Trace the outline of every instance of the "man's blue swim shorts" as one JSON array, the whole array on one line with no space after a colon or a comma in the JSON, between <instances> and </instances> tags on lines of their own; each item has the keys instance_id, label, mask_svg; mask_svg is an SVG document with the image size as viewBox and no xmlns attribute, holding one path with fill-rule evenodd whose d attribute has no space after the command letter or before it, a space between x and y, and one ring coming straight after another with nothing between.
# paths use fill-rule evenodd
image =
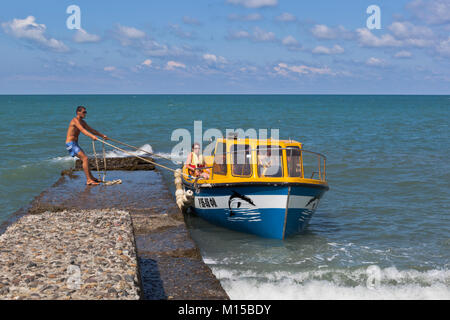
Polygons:
<instances>
[{"instance_id":1,"label":"man's blue swim shorts","mask_svg":"<svg viewBox=\"0 0 450 320\"><path fill-rule=\"evenodd\" d=\"M66 148L71 156L74 157L81 151L83 151L78 144L79 143L75 141L71 141L73 142L66 143Z\"/></svg>"}]
</instances>

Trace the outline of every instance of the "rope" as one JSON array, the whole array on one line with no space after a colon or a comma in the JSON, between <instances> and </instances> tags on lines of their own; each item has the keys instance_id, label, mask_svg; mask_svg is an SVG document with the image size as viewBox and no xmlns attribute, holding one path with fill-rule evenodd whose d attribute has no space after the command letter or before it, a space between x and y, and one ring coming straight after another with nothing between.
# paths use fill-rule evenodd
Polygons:
<instances>
[{"instance_id":1,"label":"rope","mask_svg":"<svg viewBox=\"0 0 450 320\"><path fill-rule=\"evenodd\" d=\"M103 159L104 167L103 182L105 182L106 178L106 157L105 146L106 145L102 144Z\"/></svg>"},{"instance_id":2,"label":"rope","mask_svg":"<svg viewBox=\"0 0 450 320\"><path fill-rule=\"evenodd\" d=\"M180 161L174 160L171 158L166 157L156 154L152 153L142 149L136 147L125 143L118 140L113 139L108 137L108 139L115 142L120 144L134 149L151 155L155 157L158 157L165 160L177 162L179 164L183 163Z\"/></svg>"},{"instance_id":3,"label":"rope","mask_svg":"<svg viewBox=\"0 0 450 320\"><path fill-rule=\"evenodd\" d=\"M92 145L95 158L96 165L97 169L97 171L99 178L100 181L103 181L101 177L100 172L97 156L96 150L95 147L95 142L96 141L92 140Z\"/></svg>"},{"instance_id":4,"label":"rope","mask_svg":"<svg viewBox=\"0 0 450 320\"><path fill-rule=\"evenodd\" d=\"M155 162L144 158L133 154L121 148L109 143L104 140L99 139L99 141L116 149L132 156L137 158L154 165L173 172L174 172L175 174L176 170L163 165L159 164ZM181 171L181 175L185 176L187 178L191 179L192 177L182 172ZM111 140L113 139L107 138Z\"/></svg>"},{"instance_id":5,"label":"rope","mask_svg":"<svg viewBox=\"0 0 450 320\"><path fill-rule=\"evenodd\" d=\"M94 153L97 170L99 177L99 181L103 183L103 185L109 186L107 185L121 184L122 182L123 181L119 179L111 181L106 181L106 155L105 148L104 144L102 144L103 154L103 161L104 166L103 171L103 178L101 177L100 172L98 161L98 159L95 147L95 142L96 141L92 140L93 151Z\"/></svg>"}]
</instances>

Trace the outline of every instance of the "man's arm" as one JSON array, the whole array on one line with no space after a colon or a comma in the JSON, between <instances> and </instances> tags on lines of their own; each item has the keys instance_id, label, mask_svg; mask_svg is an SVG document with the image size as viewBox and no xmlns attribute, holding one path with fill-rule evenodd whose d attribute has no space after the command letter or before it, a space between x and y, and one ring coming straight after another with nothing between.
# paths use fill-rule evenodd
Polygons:
<instances>
[{"instance_id":1,"label":"man's arm","mask_svg":"<svg viewBox=\"0 0 450 320\"><path fill-rule=\"evenodd\" d=\"M95 140L99 139L94 135L89 132L79 121L79 120L75 118L74 120L74 124L80 131L81 132L87 136L94 140Z\"/></svg>"},{"instance_id":2,"label":"man's arm","mask_svg":"<svg viewBox=\"0 0 450 320\"><path fill-rule=\"evenodd\" d=\"M84 124L87 130L93 134L103 138L106 139L107 139L107 136L99 132L92 128L84 121Z\"/></svg>"}]
</instances>

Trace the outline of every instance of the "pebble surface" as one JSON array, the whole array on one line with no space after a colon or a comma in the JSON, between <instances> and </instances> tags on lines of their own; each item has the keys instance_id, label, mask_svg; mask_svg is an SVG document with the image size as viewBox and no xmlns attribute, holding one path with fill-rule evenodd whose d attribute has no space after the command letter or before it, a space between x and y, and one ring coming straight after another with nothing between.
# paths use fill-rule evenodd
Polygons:
<instances>
[{"instance_id":1,"label":"pebble surface","mask_svg":"<svg viewBox=\"0 0 450 320\"><path fill-rule=\"evenodd\" d=\"M36 215L26 215L11 225L0 237L0 299L33 299L37 300L48 299L55 300L84 299L120 299L135 300L141 297L136 249L131 218L129 212L113 209L93 210L68 210L60 212L46 212Z\"/></svg>"},{"instance_id":2,"label":"pebble surface","mask_svg":"<svg viewBox=\"0 0 450 320\"><path fill-rule=\"evenodd\" d=\"M108 171L107 180L121 179L123 184L110 186L86 186L83 172L68 170L50 187L0 225L0 234L10 228L0 246L0 299L137 299L138 293L141 299L209 300L229 298L217 279L202 259L200 252L190 236L182 214L176 205L160 173L155 170ZM114 227L114 223L104 215L127 215L127 227L121 230ZM139 285L134 284L134 289L123 289L127 282L136 279L131 270L138 274ZM120 238L129 249L115 246ZM27 252L28 243L32 244L36 251ZM129 265L123 265L127 255L131 260ZM95 214L100 215L101 220L90 217ZM77 276L82 278L81 286L76 280ZM135 271L136 255L139 272Z\"/></svg>"}]
</instances>

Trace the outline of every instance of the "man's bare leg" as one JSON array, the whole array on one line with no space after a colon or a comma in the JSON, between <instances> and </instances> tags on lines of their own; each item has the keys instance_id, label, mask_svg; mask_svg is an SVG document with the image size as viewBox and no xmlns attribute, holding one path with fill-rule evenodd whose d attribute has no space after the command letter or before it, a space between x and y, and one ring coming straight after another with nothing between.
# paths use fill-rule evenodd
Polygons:
<instances>
[{"instance_id":1,"label":"man's bare leg","mask_svg":"<svg viewBox=\"0 0 450 320\"><path fill-rule=\"evenodd\" d=\"M89 165L88 158L83 151L80 151L77 155L77 156L82 162L83 170L86 176L87 181L86 184L89 185L97 185L100 183L94 177L89 169Z\"/></svg>"}]
</instances>

